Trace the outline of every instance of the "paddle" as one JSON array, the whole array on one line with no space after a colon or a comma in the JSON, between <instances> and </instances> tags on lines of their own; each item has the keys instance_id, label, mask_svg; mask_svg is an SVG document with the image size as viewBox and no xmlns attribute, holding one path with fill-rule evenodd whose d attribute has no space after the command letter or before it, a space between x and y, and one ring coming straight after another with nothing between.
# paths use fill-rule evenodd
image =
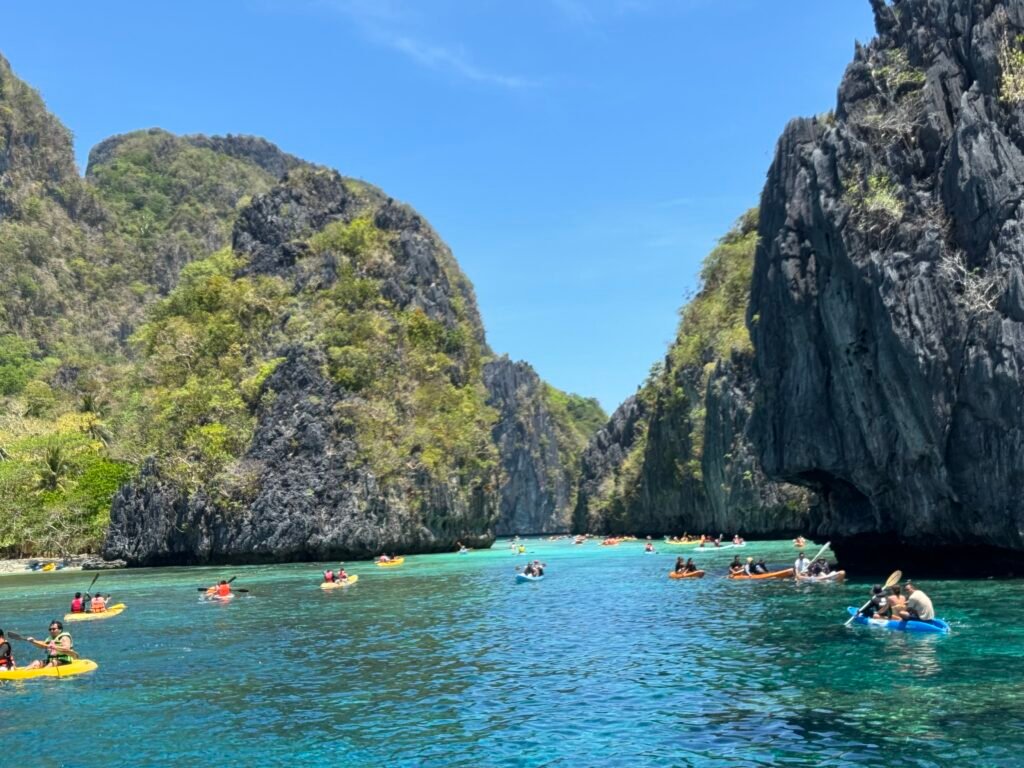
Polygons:
<instances>
[{"instance_id":1,"label":"paddle","mask_svg":"<svg viewBox=\"0 0 1024 768\"><path fill-rule=\"evenodd\" d=\"M49 649L48 644L42 641L30 639L12 631L8 631L7 634L11 638L29 643L43 649ZM79 658L79 653L71 649L60 647L59 649L59 653L68 655L75 659Z\"/></svg>"},{"instance_id":2,"label":"paddle","mask_svg":"<svg viewBox=\"0 0 1024 768\"><path fill-rule=\"evenodd\" d=\"M902 572L897 570L892 573L883 586L883 590L893 586L902 579ZM862 611L871 603L870 599L843 625L848 627L860 613Z\"/></svg>"},{"instance_id":3,"label":"paddle","mask_svg":"<svg viewBox=\"0 0 1024 768\"><path fill-rule=\"evenodd\" d=\"M250 591L249 589L241 588L231 590L234 593L249 593ZM197 591L202 592L207 592L209 588L197 588Z\"/></svg>"}]
</instances>

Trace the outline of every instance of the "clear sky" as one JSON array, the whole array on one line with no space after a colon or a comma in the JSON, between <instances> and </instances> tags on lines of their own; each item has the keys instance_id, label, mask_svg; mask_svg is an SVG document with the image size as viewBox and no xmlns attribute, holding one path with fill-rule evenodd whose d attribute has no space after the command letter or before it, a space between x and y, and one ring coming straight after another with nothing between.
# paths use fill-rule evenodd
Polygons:
<instances>
[{"instance_id":1,"label":"clear sky","mask_svg":"<svg viewBox=\"0 0 1024 768\"><path fill-rule=\"evenodd\" d=\"M111 0L98 4L65 1L7 4L0 27L0 50L74 133L81 166L93 144L113 134L156 126L178 133L262 135L289 152L375 184L421 211L449 244L475 288L490 343L497 352L530 362L543 377L559 388L598 398L609 412L635 390L676 333L677 311L694 287L702 258L742 212L757 203L776 140L789 118L828 111L857 38L865 43L873 34L869 0L183 0L165 3Z\"/></svg>"}]
</instances>

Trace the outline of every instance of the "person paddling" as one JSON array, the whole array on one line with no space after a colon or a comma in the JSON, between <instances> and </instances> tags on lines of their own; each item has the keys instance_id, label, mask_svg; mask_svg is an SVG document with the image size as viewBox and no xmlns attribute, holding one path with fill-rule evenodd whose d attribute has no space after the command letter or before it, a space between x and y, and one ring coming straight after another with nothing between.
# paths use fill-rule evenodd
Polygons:
<instances>
[{"instance_id":1,"label":"person paddling","mask_svg":"<svg viewBox=\"0 0 1024 768\"><path fill-rule=\"evenodd\" d=\"M931 599L921 590L916 588L909 580L904 586L904 590L907 594L905 606L900 610L899 615L902 622L913 620L929 623L935 618L935 613Z\"/></svg>"},{"instance_id":2,"label":"person paddling","mask_svg":"<svg viewBox=\"0 0 1024 768\"><path fill-rule=\"evenodd\" d=\"M323 572L325 582L329 583L333 583L335 580L335 573L330 569L328 569Z\"/></svg>"},{"instance_id":3,"label":"person paddling","mask_svg":"<svg viewBox=\"0 0 1024 768\"><path fill-rule=\"evenodd\" d=\"M11 670L15 668L15 664L11 646L9 642L7 641L3 630L0 628L0 670Z\"/></svg>"},{"instance_id":4,"label":"person paddling","mask_svg":"<svg viewBox=\"0 0 1024 768\"><path fill-rule=\"evenodd\" d=\"M25 638L26 641L47 651L47 659L33 661L29 668L36 669L46 666L59 666L70 664L77 654L67 653L73 650L73 641L70 633L64 631L62 623L54 619L49 626L50 637L48 641L42 641L29 637Z\"/></svg>"},{"instance_id":5,"label":"person paddling","mask_svg":"<svg viewBox=\"0 0 1024 768\"><path fill-rule=\"evenodd\" d=\"M217 585L210 587L206 590L206 597L227 598L233 596L230 584L227 580L221 580Z\"/></svg>"},{"instance_id":6,"label":"person paddling","mask_svg":"<svg viewBox=\"0 0 1024 768\"><path fill-rule=\"evenodd\" d=\"M691 557L687 559L687 560L683 568L683 572L686 573L696 572L698 570Z\"/></svg>"},{"instance_id":7,"label":"person paddling","mask_svg":"<svg viewBox=\"0 0 1024 768\"><path fill-rule=\"evenodd\" d=\"M676 573L685 572L685 564L682 556L678 556L675 565L674 570Z\"/></svg>"},{"instance_id":8,"label":"person paddling","mask_svg":"<svg viewBox=\"0 0 1024 768\"><path fill-rule=\"evenodd\" d=\"M765 574L770 572L767 566L764 558L762 556L758 561L752 568L754 574Z\"/></svg>"},{"instance_id":9,"label":"person paddling","mask_svg":"<svg viewBox=\"0 0 1024 768\"><path fill-rule=\"evenodd\" d=\"M806 574L808 570L810 563L804 552L801 551L798 557L794 563L794 570L799 575Z\"/></svg>"},{"instance_id":10,"label":"person paddling","mask_svg":"<svg viewBox=\"0 0 1024 768\"><path fill-rule=\"evenodd\" d=\"M735 555L732 563L730 563L729 568L730 573L736 574L744 570L744 567L738 555Z\"/></svg>"},{"instance_id":11,"label":"person paddling","mask_svg":"<svg viewBox=\"0 0 1024 768\"><path fill-rule=\"evenodd\" d=\"M71 603L70 612L73 613L81 613L85 612L85 603L82 596L82 593L76 592Z\"/></svg>"}]
</instances>

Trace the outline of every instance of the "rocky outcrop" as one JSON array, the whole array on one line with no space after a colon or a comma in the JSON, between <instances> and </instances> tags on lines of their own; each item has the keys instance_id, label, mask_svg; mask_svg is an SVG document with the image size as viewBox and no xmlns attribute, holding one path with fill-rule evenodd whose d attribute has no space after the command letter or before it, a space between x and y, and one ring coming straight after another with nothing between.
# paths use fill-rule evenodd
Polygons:
<instances>
[{"instance_id":1,"label":"rocky outcrop","mask_svg":"<svg viewBox=\"0 0 1024 768\"><path fill-rule=\"evenodd\" d=\"M582 454L578 493L573 512L573 533L605 532L605 518L608 505L616 503L614 496L616 476L638 437L638 429L645 414L642 403L637 397L633 396L623 402L610 417L606 425L597 431Z\"/></svg>"},{"instance_id":2,"label":"rocky outcrop","mask_svg":"<svg viewBox=\"0 0 1024 768\"><path fill-rule=\"evenodd\" d=\"M499 417L493 431L502 465L501 511L494 532L499 536L568 533L577 472L574 455L564 455L554 417L545 403L544 384L531 366L522 362L512 362L507 356L489 362L484 369L484 378L489 394L488 404L498 411Z\"/></svg>"},{"instance_id":3,"label":"rocky outcrop","mask_svg":"<svg viewBox=\"0 0 1024 768\"><path fill-rule=\"evenodd\" d=\"M1024 477L1024 413L1020 406L1024 372L1024 210L1024 111L1024 3L987 0L872 0L879 37L867 47L859 47L842 83L835 115L794 121L781 138L762 198L760 231L749 318L760 390L752 434L767 474L816 490L823 501L811 520L816 534L833 539L846 560L901 543L904 558L969 546L1020 565L1024 551L1024 506L1018 490ZM985 556L978 564L987 569L994 558Z\"/></svg>"},{"instance_id":4,"label":"rocky outcrop","mask_svg":"<svg viewBox=\"0 0 1024 768\"><path fill-rule=\"evenodd\" d=\"M419 494L405 494L382 486L359 455L356 434L333 415L345 396L321 374L325 362L313 350L297 347L285 351L286 358L266 384L268 405L258 414L258 425L250 448L228 476L231 488L205 488L191 495L161 476L157 462L148 461L138 480L122 488L114 499L104 557L124 559L133 565L191 564L215 562L245 563L365 558L384 552L450 551L457 540L470 547L491 545L489 530L496 514L496 499L479 486L470 492L432 480L421 468L411 479Z\"/></svg>"},{"instance_id":5,"label":"rocky outcrop","mask_svg":"<svg viewBox=\"0 0 1024 768\"><path fill-rule=\"evenodd\" d=\"M177 441L158 437L163 456L146 464L139 478L120 490L114 500L104 556L123 558L131 564L276 561L365 557L385 551L428 552L489 544L498 511L496 453L489 437L495 413L485 406L477 336L462 300L466 298L444 248L418 216L371 188L325 169L298 167L239 214L233 233L233 255L211 257L209 271L236 264L234 274L220 272L208 293L202 281L189 283L168 304L162 319L205 338L211 317L196 301L211 302L225 329L237 328L231 352L245 369L221 366L222 353L196 351L189 380L175 364L155 381L163 393L168 386L185 398L198 387L210 393L194 405L197 417ZM246 446L237 456L195 449L197 434L212 421L227 443ZM237 376L236 387L249 388L246 403L215 403L223 375ZM232 285L249 296L232 321L217 293ZM146 330L149 354L160 357L165 331ZM244 329L259 321L264 329L249 335ZM175 466L195 466L191 474L172 471ZM214 330L213 343L227 331ZM181 426L177 416L166 429Z\"/></svg>"},{"instance_id":6,"label":"rocky outcrop","mask_svg":"<svg viewBox=\"0 0 1024 768\"><path fill-rule=\"evenodd\" d=\"M813 495L803 489L769 480L762 471L749 439L750 415L758 387L752 373L749 337L743 324L756 239L757 214L749 211L706 259L702 272L703 287L684 309L677 337L663 363L656 367L636 396L625 403L584 454L582 483L574 519L577 530L601 533L675 534L691 532L776 536L803 530Z\"/></svg>"}]
</instances>

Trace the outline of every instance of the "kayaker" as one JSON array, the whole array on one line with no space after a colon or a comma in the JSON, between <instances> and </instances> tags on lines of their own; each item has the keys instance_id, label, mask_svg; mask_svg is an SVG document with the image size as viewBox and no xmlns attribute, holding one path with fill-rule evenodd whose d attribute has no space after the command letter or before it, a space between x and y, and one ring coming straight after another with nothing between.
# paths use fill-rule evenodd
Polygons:
<instances>
[{"instance_id":1,"label":"kayaker","mask_svg":"<svg viewBox=\"0 0 1024 768\"><path fill-rule=\"evenodd\" d=\"M678 556L676 561L674 570L678 573L685 572L685 568L686 566L682 557L683 556Z\"/></svg>"},{"instance_id":2,"label":"kayaker","mask_svg":"<svg viewBox=\"0 0 1024 768\"><path fill-rule=\"evenodd\" d=\"M904 622L911 620L929 622L935 618L935 614L931 599L921 590L916 588L909 580L904 588L907 593L906 604L899 613L900 619Z\"/></svg>"},{"instance_id":3,"label":"kayaker","mask_svg":"<svg viewBox=\"0 0 1024 768\"><path fill-rule=\"evenodd\" d=\"M81 613L85 611L85 606L81 592L76 592L72 601L70 612L73 613Z\"/></svg>"},{"instance_id":4,"label":"kayaker","mask_svg":"<svg viewBox=\"0 0 1024 768\"><path fill-rule=\"evenodd\" d=\"M335 580L335 575L332 569L328 569L323 572L325 582L329 583L333 583Z\"/></svg>"},{"instance_id":5,"label":"kayaker","mask_svg":"<svg viewBox=\"0 0 1024 768\"><path fill-rule=\"evenodd\" d=\"M754 561L753 557L748 557L745 564L742 569L745 574L749 576L755 573L753 565Z\"/></svg>"},{"instance_id":6,"label":"kayaker","mask_svg":"<svg viewBox=\"0 0 1024 768\"><path fill-rule=\"evenodd\" d=\"M0 628L0 670L10 670L15 668L15 664L11 647L5 636L4 631Z\"/></svg>"},{"instance_id":7,"label":"kayaker","mask_svg":"<svg viewBox=\"0 0 1024 768\"><path fill-rule=\"evenodd\" d=\"M737 555L729 566L729 571L734 574L743 571L744 567L738 555Z\"/></svg>"},{"instance_id":8,"label":"kayaker","mask_svg":"<svg viewBox=\"0 0 1024 768\"><path fill-rule=\"evenodd\" d=\"M797 574L803 574L807 573L810 563L804 552L800 552L799 556L794 563L794 569Z\"/></svg>"},{"instance_id":9,"label":"kayaker","mask_svg":"<svg viewBox=\"0 0 1024 768\"><path fill-rule=\"evenodd\" d=\"M90 600L90 611L93 613L98 613L106 611L106 602L102 594L98 594Z\"/></svg>"},{"instance_id":10,"label":"kayaker","mask_svg":"<svg viewBox=\"0 0 1024 768\"><path fill-rule=\"evenodd\" d=\"M806 541L803 536L798 536L794 541L794 545L797 547L805 547Z\"/></svg>"},{"instance_id":11,"label":"kayaker","mask_svg":"<svg viewBox=\"0 0 1024 768\"><path fill-rule=\"evenodd\" d=\"M70 633L64 631L62 623L54 619L49 626L50 637L48 641L40 641L28 636L26 641L47 651L47 659L34 661L29 665L29 669L37 669L46 666L59 666L70 664L73 660L72 656L61 651L73 650L73 641Z\"/></svg>"},{"instance_id":12,"label":"kayaker","mask_svg":"<svg viewBox=\"0 0 1024 768\"><path fill-rule=\"evenodd\" d=\"M691 557L687 559L683 569L684 573L694 572L698 570Z\"/></svg>"},{"instance_id":13,"label":"kayaker","mask_svg":"<svg viewBox=\"0 0 1024 768\"><path fill-rule=\"evenodd\" d=\"M906 599L903 595L901 586L897 584L889 588L887 600L887 609L886 616L889 618L898 618L900 611L904 610L906 605Z\"/></svg>"},{"instance_id":14,"label":"kayaker","mask_svg":"<svg viewBox=\"0 0 1024 768\"><path fill-rule=\"evenodd\" d=\"M645 552L655 552L653 545L650 541L645 544Z\"/></svg>"},{"instance_id":15,"label":"kayaker","mask_svg":"<svg viewBox=\"0 0 1024 768\"><path fill-rule=\"evenodd\" d=\"M753 567L753 573L758 574L764 574L770 572L767 566L764 558L762 556L758 561Z\"/></svg>"},{"instance_id":16,"label":"kayaker","mask_svg":"<svg viewBox=\"0 0 1024 768\"><path fill-rule=\"evenodd\" d=\"M347 573L343 567L339 566L338 570L335 576L335 580L338 582L342 582L346 581L349 577Z\"/></svg>"},{"instance_id":17,"label":"kayaker","mask_svg":"<svg viewBox=\"0 0 1024 768\"><path fill-rule=\"evenodd\" d=\"M872 595L865 607L861 609L860 615L870 618L882 618L884 613L888 610L887 598L883 593L883 589L881 585L876 585L872 587Z\"/></svg>"},{"instance_id":18,"label":"kayaker","mask_svg":"<svg viewBox=\"0 0 1024 768\"><path fill-rule=\"evenodd\" d=\"M228 597L232 595L231 586L228 581L222 580L215 586L207 589L206 594L211 597Z\"/></svg>"},{"instance_id":19,"label":"kayaker","mask_svg":"<svg viewBox=\"0 0 1024 768\"><path fill-rule=\"evenodd\" d=\"M535 575L540 576L544 576L544 565L537 560L534 560L533 565L533 570Z\"/></svg>"},{"instance_id":20,"label":"kayaker","mask_svg":"<svg viewBox=\"0 0 1024 768\"><path fill-rule=\"evenodd\" d=\"M383 553L379 556L378 561L383 563L390 562L391 558L385 553Z\"/></svg>"}]
</instances>

